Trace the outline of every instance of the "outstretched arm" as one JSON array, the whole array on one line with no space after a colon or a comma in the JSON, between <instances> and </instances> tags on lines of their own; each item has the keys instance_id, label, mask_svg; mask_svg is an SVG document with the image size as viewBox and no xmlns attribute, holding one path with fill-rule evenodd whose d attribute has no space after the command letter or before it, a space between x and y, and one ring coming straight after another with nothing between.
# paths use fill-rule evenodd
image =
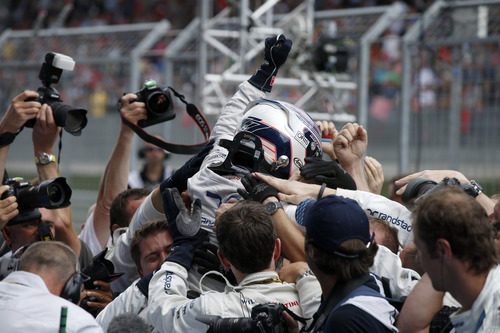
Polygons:
<instances>
[{"instance_id":1,"label":"outstretched arm","mask_svg":"<svg viewBox=\"0 0 500 333\"><path fill-rule=\"evenodd\" d=\"M7 111L0 122L0 134L1 138L0 151L0 177L3 177L5 169L8 152L10 145L16 136L23 127L27 120L35 118L39 113L41 106L40 102L32 101L24 101L29 98L35 98L39 96L37 92L27 90L22 93L14 97Z\"/></svg>"},{"instance_id":2,"label":"outstretched arm","mask_svg":"<svg viewBox=\"0 0 500 333\"><path fill-rule=\"evenodd\" d=\"M462 184L471 184L470 180L464 175L460 172L455 170L425 170L423 171L417 172L409 175L396 181L396 185L404 185L396 192L398 195L402 195L406 189L408 183L412 180L416 178L427 178L432 180L438 183L442 181L446 177L455 178ZM485 210L488 216L493 214L494 210L495 202L485 194L482 192L475 198L481 205Z\"/></svg>"},{"instance_id":3,"label":"outstretched arm","mask_svg":"<svg viewBox=\"0 0 500 333\"><path fill-rule=\"evenodd\" d=\"M55 123L52 110L47 104L43 104L36 118L35 124L33 127L32 138L34 150L34 156L36 157L43 153L54 155L54 144L57 139L58 134L60 130ZM68 207L47 211L55 226L56 232L55 238L71 247L75 252L78 257L81 249L81 244L74 230L72 223L71 209L69 205ZM40 181L43 181L59 177L59 171L56 162L51 162L45 165L38 163L36 165L38 174ZM44 218L44 214L42 214L42 219Z\"/></svg>"},{"instance_id":4,"label":"outstretched arm","mask_svg":"<svg viewBox=\"0 0 500 333\"><path fill-rule=\"evenodd\" d=\"M113 151L107 164L101 181L94 214L94 227L97 238L102 248L104 248L110 236L110 211L111 203L118 194L127 189L128 185L128 176L133 136L133 131L122 122L119 135ZM130 101L138 97L134 94L127 94L121 98L121 106L120 110L121 114L134 123L141 119L146 119L146 114L145 103L137 102L130 103Z\"/></svg>"}]
</instances>

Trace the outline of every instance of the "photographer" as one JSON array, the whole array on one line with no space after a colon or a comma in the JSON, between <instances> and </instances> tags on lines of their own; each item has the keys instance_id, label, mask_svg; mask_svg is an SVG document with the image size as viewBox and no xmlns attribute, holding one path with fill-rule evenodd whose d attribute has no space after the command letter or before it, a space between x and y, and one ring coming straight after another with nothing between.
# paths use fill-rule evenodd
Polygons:
<instances>
[{"instance_id":1,"label":"photographer","mask_svg":"<svg viewBox=\"0 0 500 333\"><path fill-rule=\"evenodd\" d=\"M121 201L115 203L116 210L112 213L112 208L113 202L119 194L127 190L130 157L134 131L121 121L119 135L104 172L100 185L95 208L88 218L82 231L78 237L85 241L89 246L93 254L96 255L106 247L112 245L111 237L113 232L121 226L127 227L135 211L147 194L147 193L136 190L129 195L125 194L120 197ZM145 103L136 101L130 104L130 102L138 98L135 94L130 93L121 97L120 102L120 113L136 125L139 120L146 119L146 112ZM116 222L112 222L111 214L117 215L127 216L127 219L123 218Z\"/></svg>"},{"instance_id":2,"label":"photographer","mask_svg":"<svg viewBox=\"0 0 500 333\"><path fill-rule=\"evenodd\" d=\"M85 244L78 239L72 224L70 207L51 209L42 208L21 212L16 217L12 218L2 230L5 240L12 250L1 258L8 260L16 251L29 244L44 238L59 240L71 247L79 257L81 267L85 267L91 260L92 256ZM35 117L36 121L33 127L32 137L36 167L40 181L56 178L60 175L55 160L53 147L60 129L56 126L51 107L44 103L37 112ZM10 110L10 115L5 117L1 122L17 119L19 124L26 120L13 111L21 105L31 105L39 102L23 102L17 101ZM36 96L36 93L25 92L14 99ZM40 236L42 228L50 235ZM47 230L49 225L52 230Z\"/></svg>"},{"instance_id":3,"label":"photographer","mask_svg":"<svg viewBox=\"0 0 500 333\"><path fill-rule=\"evenodd\" d=\"M20 259L19 270L10 274L4 281L0 282L0 317L3 332L58 332L60 327L61 307L67 307L67 319L66 326L68 332L103 332L92 316L66 299L74 299L76 292L76 301L80 292L81 282L80 274L76 272L77 258L74 252L66 245L60 242L39 242L29 247Z\"/></svg>"},{"instance_id":4,"label":"photographer","mask_svg":"<svg viewBox=\"0 0 500 333\"><path fill-rule=\"evenodd\" d=\"M130 188L136 188L153 187L159 184L164 180L171 176L173 172L172 168L164 162L170 158L170 154L161 148L150 143L146 143L143 147L139 149L138 154L139 159L144 159L144 163L141 170L134 170L129 173L128 182Z\"/></svg>"},{"instance_id":5,"label":"photographer","mask_svg":"<svg viewBox=\"0 0 500 333\"><path fill-rule=\"evenodd\" d=\"M203 241L205 232L200 230L192 237L183 236L178 230L179 218L188 214L174 191L167 189L164 193L164 208L169 224L174 243L171 252L159 270L153 276L149 284L148 303L148 320L159 331L168 332L206 331L208 326L195 318L204 315L216 315L224 317L248 317L253 307L258 304L273 303L281 303L298 315L302 315L302 304L308 303L307 295L312 295L318 286L314 277L306 277L302 286L305 297L299 300L295 284L282 283L275 271L275 262L280 255L281 242L277 236L270 216L262 204L251 201L242 201L222 214L216 221L216 235L219 246L218 256L224 267L230 269L238 282L238 286L226 285L226 292L213 292L203 293L197 298L191 300L187 298L187 277L194 255L194 248ZM193 218L200 215L199 201L194 203Z\"/></svg>"},{"instance_id":6,"label":"photographer","mask_svg":"<svg viewBox=\"0 0 500 333\"><path fill-rule=\"evenodd\" d=\"M27 120L35 118L39 113L42 106L39 102L33 101L26 101L26 99L39 97L38 92L27 90L22 93L14 97L7 111L4 115L0 123L0 174L4 179L4 174L7 158L9 148L11 143L14 141L15 137L22 129Z\"/></svg>"},{"instance_id":7,"label":"photographer","mask_svg":"<svg viewBox=\"0 0 500 333\"><path fill-rule=\"evenodd\" d=\"M404 177L396 181L395 184L402 187L395 194L401 195L405 192L408 183L412 180L418 178L426 178L431 180L437 183L441 182L445 177L454 178L458 180L460 184L471 185L474 181L470 180L464 175L460 172L455 170L426 170L417 172ZM472 186L476 187L474 189L477 193L475 197L476 201L483 207L486 212L488 216L492 215L494 211L495 202L491 199L483 192L478 183L476 183Z\"/></svg>"}]
</instances>

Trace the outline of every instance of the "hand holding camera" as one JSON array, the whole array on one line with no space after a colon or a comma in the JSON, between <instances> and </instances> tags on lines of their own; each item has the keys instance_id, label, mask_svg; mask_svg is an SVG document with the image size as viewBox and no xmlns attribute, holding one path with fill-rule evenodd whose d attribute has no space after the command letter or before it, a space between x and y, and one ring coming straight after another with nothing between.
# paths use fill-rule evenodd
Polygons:
<instances>
[{"instance_id":1,"label":"hand holding camera","mask_svg":"<svg viewBox=\"0 0 500 333\"><path fill-rule=\"evenodd\" d=\"M0 186L0 196L4 199L0 199L0 231L7 223L7 222L19 214L18 206L17 201L15 196L11 196L4 198L3 197L3 193L9 190L9 185Z\"/></svg>"},{"instance_id":2,"label":"hand holding camera","mask_svg":"<svg viewBox=\"0 0 500 333\"><path fill-rule=\"evenodd\" d=\"M41 108L41 104L37 101L32 101L34 100L26 101L29 99L35 99L39 97L38 92L27 90L14 97L0 124L0 133L17 133L24 125L28 120L33 119L37 116Z\"/></svg>"},{"instance_id":3,"label":"hand holding camera","mask_svg":"<svg viewBox=\"0 0 500 333\"><path fill-rule=\"evenodd\" d=\"M137 100L137 95L129 93L121 97L120 102L120 110L121 116L127 119L136 126L139 121L147 119L147 115L145 103Z\"/></svg>"},{"instance_id":4,"label":"hand holding camera","mask_svg":"<svg viewBox=\"0 0 500 333\"><path fill-rule=\"evenodd\" d=\"M52 152L54 144L60 131L56 124L54 119L53 114L51 107L47 104L43 104L40 109L39 113L36 117L36 121L33 127L32 138L35 156L45 152Z\"/></svg>"},{"instance_id":5,"label":"hand holding camera","mask_svg":"<svg viewBox=\"0 0 500 333\"><path fill-rule=\"evenodd\" d=\"M25 99L26 102L33 101L42 104L48 104L52 110L54 120L57 126L62 127L69 133L76 136L81 135L81 130L86 127L87 121L86 115L87 113L86 109L74 107L64 103L58 91L50 85L58 83L62 74L63 70L73 71L75 63L71 57L54 52L46 53L45 60L40 70L39 77L43 85L37 89L38 96L32 95ZM36 120L32 116L28 121L23 124L27 127L33 127Z\"/></svg>"}]
</instances>

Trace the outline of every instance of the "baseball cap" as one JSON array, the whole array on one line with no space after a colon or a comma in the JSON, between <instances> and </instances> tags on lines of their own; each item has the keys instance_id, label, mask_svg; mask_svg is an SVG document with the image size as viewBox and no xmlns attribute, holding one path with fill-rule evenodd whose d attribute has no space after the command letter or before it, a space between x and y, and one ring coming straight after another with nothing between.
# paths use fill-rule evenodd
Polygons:
<instances>
[{"instance_id":1,"label":"baseball cap","mask_svg":"<svg viewBox=\"0 0 500 333\"><path fill-rule=\"evenodd\" d=\"M342 242L352 239L359 239L365 244L369 244L373 239L370 235L368 218L356 201L336 195L331 195L323 198L310 205L306 211L304 217L307 239L318 247L326 252L348 258L357 258L359 255L342 253L338 248Z\"/></svg>"},{"instance_id":2,"label":"baseball cap","mask_svg":"<svg viewBox=\"0 0 500 333\"><path fill-rule=\"evenodd\" d=\"M34 209L26 210L21 210L17 216L8 221L7 226L11 226L34 220L40 220L41 218L41 214L39 210L40 209L35 208Z\"/></svg>"}]
</instances>

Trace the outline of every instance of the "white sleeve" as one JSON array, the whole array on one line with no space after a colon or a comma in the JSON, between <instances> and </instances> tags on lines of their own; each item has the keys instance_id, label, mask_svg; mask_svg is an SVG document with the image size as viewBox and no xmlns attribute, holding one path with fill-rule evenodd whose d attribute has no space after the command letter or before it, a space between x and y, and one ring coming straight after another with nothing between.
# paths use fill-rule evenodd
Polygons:
<instances>
[{"instance_id":1,"label":"white sleeve","mask_svg":"<svg viewBox=\"0 0 500 333\"><path fill-rule=\"evenodd\" d=\"M103 329L106 332L110 323L114 317L127 312L138 314L147 306L147 299L142 293L136 286L137 279L136 281L110 303L100 312L96 318L96 320Z\"/></svg>"},{"instance_id":2,"label":"white sleeve","mask_svg":"<svg viewBox=\"0 0 500 333\"><path fill-rule=\"evenodd\" d=\"M380 245L375 257L373 265L370 268L370 272L374 273L381 277L389 279L392 297L398 299L409 294L421 277L418 273L410 269L402 267L402 263L399 257L384 246Z\"/></svg>"},{"instance_id":3,"label":"white sleeve","mask_svg":"<svg viewBox=\"0 0 500 333\"><path fill-rule=\"evenodd\" d=\"M185 268L178 264L166 261L162 265L160 270L155 273L149 284L147 315L148 322L154 326L157 331L164 332L207 332L208 326L196 320L197 314L203 314L207 312L202 310L203 296L191 300L187 298L187 280L188 274Z\"/></svg>"},{"instance_id":4,"label":"white sleeve","mask_svg":"<svg viewBox=\"0 0 500 333\"><path fill-rule=\"evenodd\" d=\"M296 288L298 292L299 296L299 303L301 308L303 312L303 317L307 319L312 319L313 315L317 312L321 303L321 295L322 297L321 287L316 277L312 274L308 274L308 275L301 278L296 281ZM308 320L307 327L310 324L311 320Z\"/></svg>"},{"instance_id":5,"label":"white sleeve","mask_svg":"<svg viewBox=\"0 0 500 333\"><path fill-rule=\"evenodd\" d=\"M336 189L336 195L356 200L361 207L369 217L378 218L387 221L397 228L399 241L403 247L407 246L409 242L413 240L412 223L412 219L411 212L404 206L381 195L363 191L354 190Z\"/></svg>"},{"instance_id":6,"label":"white sleeve","mask_svg":"<svg viewBox=\"0 0 500 333\"><path fill-rule=\"evenodd\" d=\"M130 244L136 230L146 223L150 221L161 219L165 219L165 215L155 209L152 203L152 192L142 203L135 213L125 233L121 234L115 242L114 246L107 253L106 258L114 263L115 272L120 272L124 273L125 277L128 281L129 284L138 277L135 263L131 256L130 249Z\"/></svg>"},{"instance_id":7,"label":"white sleeve","mask_svg":"<svg viewBox=\"0 0 500 333\"><path fill-rule=\"evenodd\" d=\"M98 239L97 238L94 226L94 212L92 212L87 219L85 223L83 228L78 237L81 240L86 243L94 257L96 255L103 250Z\"/></svg>"},{"instance_id":8,"label":"white sleeve","mask_svg":"<svg viewBox=\"0 0 500 333\"><path fill-rule=\"evenodd\" d=\"M250 101L260 99L265 97L265 93L251 85L248 81L244 81L239 86L236 92L224 106L212 131L211 138L216 138L225 137L231 139L234 135L236 130L240 124L247 105Z\"/></svg>"}]
</instances>

